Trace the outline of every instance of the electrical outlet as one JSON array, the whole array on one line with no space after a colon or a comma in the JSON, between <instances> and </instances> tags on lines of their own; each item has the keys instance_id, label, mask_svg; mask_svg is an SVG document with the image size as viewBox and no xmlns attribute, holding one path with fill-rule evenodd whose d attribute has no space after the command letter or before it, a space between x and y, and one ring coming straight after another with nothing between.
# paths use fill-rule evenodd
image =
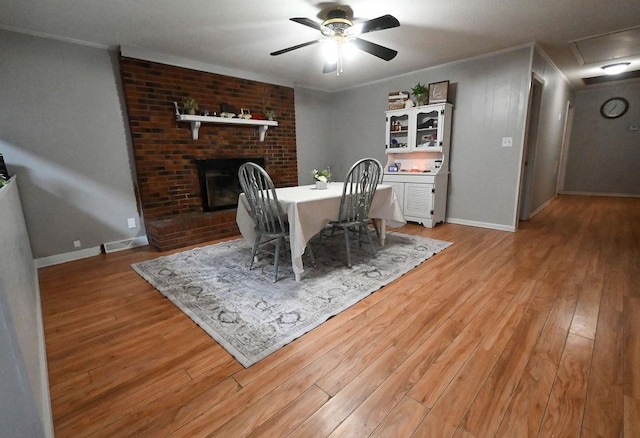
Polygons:
<instances>
[{"instance_id":1,"label":"electrical outlet","mask_svg":"<svg viewBox=\"0 0 640 438\"><path fill-rule=\"evenodd\" d=\"M512 147L513 145L513 137L503 137L502 140L502 147Z\"/></svg>"},{"instance_id":2,"label":"electrical outlet","mask_svg":"<svg viewBox=\"0 0 640 438\"><path fill-rule=\"evenodd\" d=\"M83 245L81 245L81 241L79 240L74 240L73 243L74 248L79 248Z\"/></svg>"},{"instance_id":3,"label":"electrical outlet","mask_svg":"<svg viewBox=\"0 0 640 438\"><path fill-rule=\"evenodd\" d=\"M136 228L136 219L134 218L128 218L127 220L128 228Z\"/></svg>"}]
</instances>

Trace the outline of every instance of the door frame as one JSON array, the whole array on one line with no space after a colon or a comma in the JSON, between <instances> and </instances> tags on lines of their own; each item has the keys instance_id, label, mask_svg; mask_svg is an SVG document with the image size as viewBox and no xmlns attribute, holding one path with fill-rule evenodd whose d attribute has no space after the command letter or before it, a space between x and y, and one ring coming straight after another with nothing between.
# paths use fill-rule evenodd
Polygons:
<instances>
[{"instance_id":1,"label":"door frame","mask_svg":"<svg viewBox=\"0 0 640 438\"><path fill-rule=\"evenodd\" d=\"M567 162L569 153L571 133L573 123L574 109L573 101L569 100L567 102L565 116L565 124L563 130L563 137L559 160L559 166L556 185L556 195L565 191L565 182Z\"/></svg>"},{"instance_id":2,"label":"door frame","mask_svg":"<svg viewBox=\"0 0 640 438\"><path fill-rule=\"evenodd\" d=\"M526 125L525 129L524 148L522 156L520 186L519 194L516 227L519 220L529 220L531 215L531 206L534 183L534 174L536 150L537 146L538 132L544 87L545 80L536 73L532 73L528 100Z\"/></svg>"}]
</instances>

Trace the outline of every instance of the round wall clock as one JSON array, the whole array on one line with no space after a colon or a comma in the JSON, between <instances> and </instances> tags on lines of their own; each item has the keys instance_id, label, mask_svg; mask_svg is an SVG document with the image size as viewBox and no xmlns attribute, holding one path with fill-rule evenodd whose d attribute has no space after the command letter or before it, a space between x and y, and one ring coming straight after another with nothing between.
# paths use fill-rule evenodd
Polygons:
<instances>
[{"instance_id":1,"label":"round wall clock","mask_svg":"<svg viewBox=\"0 0 640 438\"><path fill-rule=\"evenodd\" d=\"M602 105L600 111L602 116L609 119L612 119L620 117L626 113L628 109L629 105L628 101L624 98L620 97L614 97L605 101Z\"/></svg>"}]
</instances>

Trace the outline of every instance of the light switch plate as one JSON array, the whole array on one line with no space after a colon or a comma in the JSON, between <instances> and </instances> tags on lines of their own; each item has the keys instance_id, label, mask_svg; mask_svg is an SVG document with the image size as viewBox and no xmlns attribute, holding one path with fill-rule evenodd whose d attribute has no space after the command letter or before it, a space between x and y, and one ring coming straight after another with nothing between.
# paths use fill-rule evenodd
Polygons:
<instances>
[{"instance_id":1,"label":"light switch plate","mask_svg":"<svg viewBox=\"0 0 640 438\"><path fill-rule=\"evenodd\" d=\"M513 137L503 137L502 140L502 147L512 147L513 145Z\"/></svg>"},{"instance_id":2,"label":"light switch plate","mask_svg":"<svg viewBox=\"0 0 640 438\"><path fill-rule=\"evenodd\" d=\"M128 228L133 229L131 228L136 228L136 222L135 218L127 218Z\"/></svg>"}]
</instances>

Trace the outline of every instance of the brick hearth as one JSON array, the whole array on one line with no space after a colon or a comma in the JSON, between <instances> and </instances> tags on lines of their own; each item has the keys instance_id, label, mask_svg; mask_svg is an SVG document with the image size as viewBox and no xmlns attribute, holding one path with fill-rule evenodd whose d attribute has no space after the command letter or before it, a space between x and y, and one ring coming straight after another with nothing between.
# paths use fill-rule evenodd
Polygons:
<instances>
[{"instance_id":1,"label":"brick hearth","mask_svg":"<svg viewBox=\"0 0 640 438\"><path fill-rule=\"evenodd\" d=\"M292 186L297 184L294 91L290 88L129 58L120 57L120 67L132 138L139 194L148 238L151 245L161 251L239 234L235 221L235 209L203 213L195 159L215 158L264 157L267 169L277 186ZM280 126L269 128L264 142L260 142L256 127L226 125L202 124L198 140L192 140L189 123L177 122L173 102L180 104L185 96L195 96L201 109L220 112L220 103L228 103L238 108L249 108L253 114L263 113L266 108L273 108Z\"/></svg>"}]
</instances>

